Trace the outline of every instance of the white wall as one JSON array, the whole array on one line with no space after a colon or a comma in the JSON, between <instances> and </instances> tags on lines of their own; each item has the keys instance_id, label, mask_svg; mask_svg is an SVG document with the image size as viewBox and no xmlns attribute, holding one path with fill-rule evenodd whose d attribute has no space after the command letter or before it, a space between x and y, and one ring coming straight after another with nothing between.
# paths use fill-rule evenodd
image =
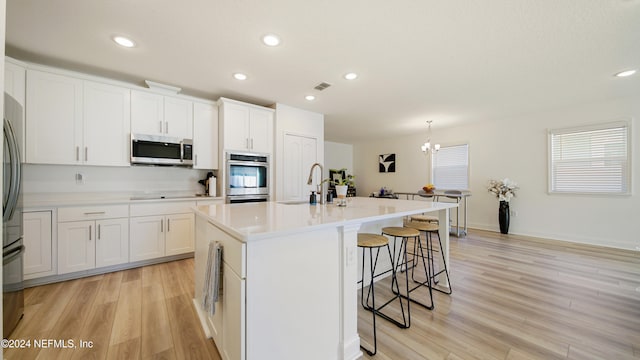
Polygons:
<instances>
[{"instance_id":1,"label":"white wall","mask_svg":"<svg viewBox=\"0 0 640 360\"><path fill-rule=\"evenodd\" d=\"M511 209L518 212L517 216L511 218L509 233L528 235L615 247L640 250L640 223L637 219L640 212L640 196L636 193L640 187L640 156L632 157L633 181L632 186L633 196L622 196L551 195L547 193L547 129L593 124L632 117L632 143L636 154L640 137L640 97L629 97L597 103L586 104L549 111L446 129L434 129L432 140L444 146L468 143L470 156L470 188L472 196L469 200L469 227L498 231L497 211L498 200L486 191L487 180L508 177L518 182L520 189L511 203ZM386 186L398 192L415 192L428 182L428 161L419 148L426 136L426 129L424 134L354 144L354 172L358 179L359 196ZM377 155L395 152L397 157L396 173L378 173Z\"/></svg>"},{"instance_id":2,"label":"white wall","mask_svg":"<svg viewBox=\"0 0 640 360\"><path fill-rule=\"evenodd\" d=\"M278 200L285 200L283 196L284 192L282 187L284 182L278 180L284 178L284 139L286 134L313 138L317 139L316 162L324 164L324 115L296 108L278 103L273 106L275 110L275 172L275 198ZM301 179L304 188L310 190L315 190L315 181L313 186L307 186L306 182L312 163L305 169L303 169L303 175ZM328 173L327 167L324 165L325 172L322 176L324 179ZM304 194L309 194L305 189Z\"/></svg>"},{"instance_id":3,"label":"white wall","mask_svg":"<svg viewBox=\"0 0 640 360\"><path fill-rule=\"evenodd\" d=\"M325 171L328 179L329 169L338 169L347 168L347 174L353 174L354 169L353 164L353 145L333 142L325 141L324 158L325 156ZM357 177L356 180L356 188L357 186Z\"/></svg>"},{"instance_id":4,"label":"white wall","mask_svg":"<svg viewBox=\"0 0 640 360\"><path fill-rule=\"evenodd\" d=\"M207 171L176 167L134 166L130 167L67 166L57 165L45 165L23 164L24 179L23 188L25 194L35 193L72 192L146 192L175 191L204 193L204 187L198 184L198 180L205 178ZM75 181L77 173L82 173L84 181L81 185Z\"/></svg>"}]
</instances>

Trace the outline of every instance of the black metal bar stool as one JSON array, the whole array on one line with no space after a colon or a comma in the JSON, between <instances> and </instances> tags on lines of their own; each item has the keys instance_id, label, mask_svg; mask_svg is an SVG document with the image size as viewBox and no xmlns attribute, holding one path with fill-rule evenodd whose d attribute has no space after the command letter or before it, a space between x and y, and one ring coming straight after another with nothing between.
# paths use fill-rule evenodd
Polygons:
<instances>
[{"instance_id":1,"label":"black metal bar stool","mask_svg":"<svg viewBox=\"0 0 640 360\"><path fill-rule=\"evenodd\" d=\"M419 302L410 296L410 293L417 289L421 286L430 283L426 280L419 283L411 289L409 286L409 270L413 271L414 267L422 266L428 279L429 269L424 256L408 258L408 240L412 238L414 243L418 243L422 255L424 255L420 242L420 232L415 229L404 227L386 227L382 229L383 235L394 237L394 255L395 253L395 248L396 238L401 238L400 247L394 267L402 272L405 272L405 284L406 294L401 294L399 291L395 294L408 300L408 305L411 301L428 309L433 309L433 301L431 301L431 305ZM418 259L422 259L422 264L416 261ZM410 321L410 311L408 311L409 315L409 323ZM431 291L430 294L430 299L432 300Z\"/></svg>"},{"instance_id":2,"label":"black metal bar stool","mask_svg":"<svg viewBox=\"0 0 640 360\"><path fill-rule=\"evenodd\" d=\"M376 354L377 350L376 323L376 315L377 315L393 323L402 328L407 328L408 324L401 298L396 295L381 305L376 306L374 283L375 278L386 273L384 272L376 275L375 272L378 260L380 249L386 246L392 266L390 270L392 278L392 290L394 293L399 292L396 276L395 268L393 265L393 256L389 244L389 240L384 236L376 234L362 233L358 233L358 247L362 248L363 252L362 262L361 299L362 306L367 310L372 312L373 320L373 336L374 348L372 352L361 345L361 348L371 356ZM393 302L396 298L399 299L403 322L396 320L381 312L383 308ZM365 260L365 254L367 249L369 249L370 279L366 302L364 296L364 282ZM376 249L376 255L374 261L373 254L373 249ZM393 291L394 283L397 289ZM371 305L368 304L371 299Z\"/></svg>"},{"instance_id":3,"label":"black metal bar stool","mask_svg":"<svg viewBox=\"0 0 640 360\"><path fill-rule=\"evenodd\" d=\"M429 287L437 291L447 294L451 294L452 290L447 266L444 254L442 250L442 243L439 234L439 224L421 221L413 221L405 224L405 227L413 228L414 229L425 232L425 237L427 252L427 263L429 267L429 272L430 276L428 276L429 283ZM446 275L448 290L443 290L435 286L439 283L436 277L443 273ZM439 251L442 257L442 269L436 272L435 267L435 259L433 255L434 251ZM438 236L439 250L434 250L432 235ZM414 246L414 248L414 259L417 254Z\"/></svg>"}]
</instances>

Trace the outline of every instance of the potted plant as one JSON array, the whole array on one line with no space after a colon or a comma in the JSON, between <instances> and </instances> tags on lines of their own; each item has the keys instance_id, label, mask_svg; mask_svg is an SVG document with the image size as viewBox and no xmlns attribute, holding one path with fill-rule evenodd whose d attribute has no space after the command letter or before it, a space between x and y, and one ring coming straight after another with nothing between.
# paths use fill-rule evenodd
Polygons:
<instances>
[{"instance_id":1,"label":"potted plant","mask_svg":"<svg viewBox=\"0 0 640 360\"><path fill-rule=\"evenodd\" d=\"M507 178L500 180L490 180L487 189L491 193L498 197L500 202L499 209L499 218L500 232L504 234L508 233L510 217L509 210L509 202L515 195L515 191L519 188L515 182Z\"/></svg>"},{"instance_id":2,"label":"potted plant","mask_svg":"<svg viewBox=\"0 0 640 360\"><path fill-rule=\"evenodd\" d=\"M347 194L348 188L355 186L354 180L355 176L350 174L346 174L346 168L338 170L330 169L330 173L333 178L324 179L323 182L328 182L335 187L336 195L338 199L338 206L345 206L347 201L345 201Z\"/></svg>"}]
</instances>

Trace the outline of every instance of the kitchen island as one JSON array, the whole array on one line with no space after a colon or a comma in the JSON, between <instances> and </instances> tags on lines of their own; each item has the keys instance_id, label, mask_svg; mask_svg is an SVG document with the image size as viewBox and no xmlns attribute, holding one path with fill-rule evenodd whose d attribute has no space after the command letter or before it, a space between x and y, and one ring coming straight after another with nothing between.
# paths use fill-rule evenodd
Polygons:
<instances>
[{"instance_id":1,"label":"kitchen island","mask_svg":"<svg viewBox=\"0 0 640 360\"><path fill-rule=\"evenodd\" d=\"M223 359L235 360L242 359L358 359L361 355L357 330L358 232L379 232L383 226L401 226L403 217L416 214L434 212L439 216L444 252L448 262L448 210L457 204L406 200L363 198L349 198L346 208L332 204L318 205L296 202L277 202L211 205L196 207L195 280L195 294L194 303L206 335L213 338ZM220 295L213 316L203 310L202 301L209 246L214 241L223 248Z\"/></svg>"}]
</instances>

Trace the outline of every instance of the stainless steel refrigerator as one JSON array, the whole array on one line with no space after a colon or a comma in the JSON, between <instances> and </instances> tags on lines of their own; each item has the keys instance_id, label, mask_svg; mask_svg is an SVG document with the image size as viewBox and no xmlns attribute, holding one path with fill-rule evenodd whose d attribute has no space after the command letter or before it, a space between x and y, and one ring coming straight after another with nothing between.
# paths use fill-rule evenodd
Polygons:
<instances>
[{"instance_id":1,"label":"stainless steel refrigerator","mask_svg":"<svg viewBox=\"0 0 640 360\"><path fill-rule=\"evenodd\" d=\"M20 120L22 116L22 106L14 99L5 92L4 113L3 186L3 313L3 338L7 338L15 328L22 317L24 308L23 281L23 258L25 249L23 242L21 179L21 163L20 150L13 126L20 126Z\"/></svg>"}]
</instances>

